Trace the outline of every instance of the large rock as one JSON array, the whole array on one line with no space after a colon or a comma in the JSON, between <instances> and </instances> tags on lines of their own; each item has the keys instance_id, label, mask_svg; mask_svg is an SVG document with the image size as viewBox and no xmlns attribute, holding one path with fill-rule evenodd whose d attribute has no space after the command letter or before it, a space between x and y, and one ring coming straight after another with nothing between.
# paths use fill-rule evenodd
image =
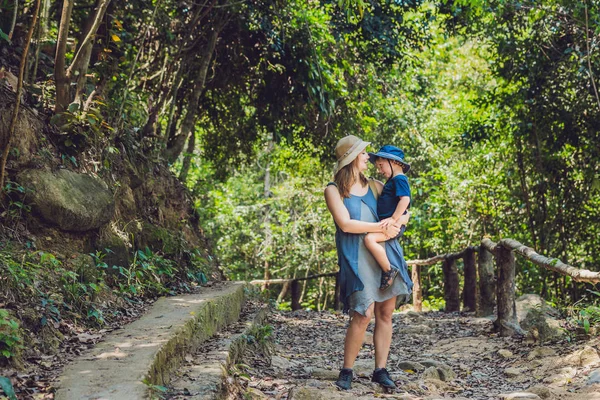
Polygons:
<instances>
[{"instance_id":1,"label":"large rock","mask_svg":"<svg viewBox=\"0 0 600 400\"><path fill-rule=\"evenodd\" d=\"M540 296L533 294L525 294L516 299L516 305L517 317L520 325L534 340L542 343L548 340L561 339L564 335L564 330L560 325L558 318L560 315L558 311L547 304Z\"/></svg>"},{"instance_id":2,"label":"large rock","mask_svg":"<svg viewBox=\"0 0 600 400\"><path fill-rule=\"evenodd\" d=\"M24 187L32 191L26 195L27 202L32 205L32 210L48 222L57 225L61 230L82 232L99 228L110 221L113 217L115 204L111 193L104 182L89 175L79 173L64 169L54 172L39 170L26 170L20 173L17 177L18 182Z\"/></svg>"},{"instance_id":3,"label":"large rock","mask_svg":"<svg viewBox=\"0 0 600 400\"><path fill-rule=\"evenodd\" d=\"M589 366L595 366L600 365L600 356L595 348L590 346L585 346L584 348L573 353L564 358L566 365L586 367Z\"/></svg>"},{"instance_id":4,"label":"large rock","mask_svg":"<svg viewBox=\"0 0 600 400\"><path fill-rule=\"evenodd\" d=\"M101 261L107 264L107 273L118 273L118 267L128 267L131 263L131 254L132 246L128 236L128 232L126 232L119 230L115 223L110 223L101 229L95 243L95 247L103 256Z\"/></svg>"}]
</instances>

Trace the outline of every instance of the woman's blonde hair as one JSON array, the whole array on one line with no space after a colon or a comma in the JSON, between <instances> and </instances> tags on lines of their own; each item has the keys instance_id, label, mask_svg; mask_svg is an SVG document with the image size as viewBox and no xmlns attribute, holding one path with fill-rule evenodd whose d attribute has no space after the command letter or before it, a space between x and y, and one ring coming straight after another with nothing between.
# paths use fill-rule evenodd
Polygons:
<instances>
[{"instance_id":1,"label":"woman's blonde hair","mask_svg":"<svg viewBox=\"0 0 600 400\"><path fill-rule=\"evenodd\" d=\"M350 197L350 188L354 183L355 169L359 159L357 156L351 163L347 165L342 168L336 173L334 177L334 181L342 198L346 198ZM359 179L360 183L364 186L368 185L368 180L362 172L359 172Z\"/></svg>"}]
</instances>

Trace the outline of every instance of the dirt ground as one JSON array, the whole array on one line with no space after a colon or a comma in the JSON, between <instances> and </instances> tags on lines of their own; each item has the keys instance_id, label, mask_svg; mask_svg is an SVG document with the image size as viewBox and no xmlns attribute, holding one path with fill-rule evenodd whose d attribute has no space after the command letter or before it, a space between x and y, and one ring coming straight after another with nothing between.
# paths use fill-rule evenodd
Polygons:
<instances>
[{"instance_id":1,"label":"dirt ground","mask_svg":"<svg viewBox=\"0 0 600 400\"><path fill-rule=\"evenodd\" d=\"M387 394L369 380L374 367L373 322L369 327L364 344L354 368L353 388L347 392L341 392L333 385L342 363L344 337L349 317L338 313L297 311L271 313L268 323L273 327L273 347L270 352L256 348L247 354L247 363L240 368L244 371L243 378L239 380L246 390L244 397L278 399L396 398L405 400L454 398L483 399L547 399L592 400L600 399L600 373L599 338L574 342L562 341L541 344L520 339L499 337L493 332L491 319L476 318L468 313L415 312L397 313L393 317L394 332L388 368L399 389Z\"/></svg>"}]
</instances>

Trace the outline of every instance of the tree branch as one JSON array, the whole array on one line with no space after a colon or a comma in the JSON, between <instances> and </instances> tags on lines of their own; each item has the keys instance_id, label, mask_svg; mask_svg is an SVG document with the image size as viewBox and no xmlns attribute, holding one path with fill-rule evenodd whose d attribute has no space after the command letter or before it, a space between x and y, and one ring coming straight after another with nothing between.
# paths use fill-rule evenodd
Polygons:
<instances>
[{"instance_id":1,"label":"tree branch","mask_svg":"<svg viewBox=\"0 0 600 400\"><path fill-rule=\"evenodd\" d=\"M36 6L31 24L27 35L20 62L18 81L16 92L16 99L6 142L2 157L2 162L0 168L0 200L3 200L5 193L3 189L4 187L6 164L10 147L10 143L15 131L18 117L24 73L27 62L27 57L31 41L36 24L41 2L41 0L36 0Z\"/></svg>"},{"instance_id":2,"label":"tree branch","mask_svg":"<svg viewBox=\"0 0 600 400\"><path fill-rule=\"evenodd\" d=\"M70 66L66 73L67 78L71 79L76 72L85 73L85 71L81 71L83 65L87 65L83 57L87 56L89 59L90 52L86 50L86 46L92 46L92 41L102 21L105 12L111 0L103 0L101 4L98 7L93 24L79 47L79 49L74 57Z\"/></svg>"},{"instance_id":3,"label":"tree branch","mask_svg":"<svg viewBox=\"0 0 600 400\"><path fill-rule=\"evenodd\" d=\"M591 62L591 58L589 42L590 41L589 36L589 31L588 12L587 3L585 6L585 24L586 40L587 60L588 68L590 77L598 105L600 111L600 99L596 85L593 75Z\"/></svg>"},{"instance_id":4,"label":"tree branch","mask_svg":"<svg viewBox=\"0 0 600 400\"><path fill-rule=\"evenodd\" d=\"M12 38L16 24L18 8L18 0L14 0L13 11L13 15L11 23L11 26L8 35L9 40L12 40Z\"/></svg>"},{"instance_id":5,"label":"tree branch","mask_svg":"<svg viewBox=\"0 0 600 400\"><path fill-rule=\"evenodd\" d=\"M58 113L64 111L69 101L69 90L65 64L65 58L71 14L74 2L74 0L64 0L59 30L58 34L55 61L54 74L56 89L55 112Z\"/></svg>"}]
</instances>

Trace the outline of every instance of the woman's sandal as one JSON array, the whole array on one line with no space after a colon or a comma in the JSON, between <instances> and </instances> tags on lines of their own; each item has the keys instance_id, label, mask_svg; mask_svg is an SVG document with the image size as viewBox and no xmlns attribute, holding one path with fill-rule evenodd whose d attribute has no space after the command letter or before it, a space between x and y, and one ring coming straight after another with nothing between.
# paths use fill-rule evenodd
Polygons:
<instances>
[{"instance_id":1,"label":"woman's sandal","mask_svg":"<svg viewBox=\"0 0 600 400\"><path fill-rule=\"evenodd\" d=\"M382 272L380 284L379 290L385 290L389 288L398 274L398 270L392 267L386 272Z\"/></svg>"}]
</instances>

